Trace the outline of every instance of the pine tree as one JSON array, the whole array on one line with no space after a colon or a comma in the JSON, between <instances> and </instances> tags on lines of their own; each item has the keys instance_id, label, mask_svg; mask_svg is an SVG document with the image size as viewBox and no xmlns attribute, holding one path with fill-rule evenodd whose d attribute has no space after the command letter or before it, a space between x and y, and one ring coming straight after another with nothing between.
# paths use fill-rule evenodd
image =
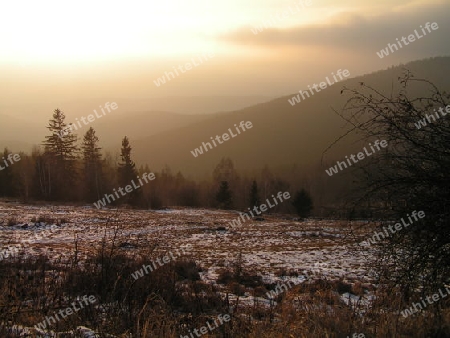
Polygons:
<instances>
[{"instance_id":1,"label":"pine tree","mask_svg":"<svg viewBox=\"0 0 450 338\"><path fill-rule=\"evenodd\" d=\"M125 186L130 184L133 179L136 183L138 181L137 178L138 174L135 163L131 160L131 147L128 138L125 136L122 141L121 156L121 162L118 166L118 181L121 187L125 187ZM129 204L134 205L139 205L142 201L142 189L138 188L140 189L135 189L127 195L126 199Z\"/></svg>"},{"instance_id":2,"label":"pine tree","mask_svg":"<svg viewBox=\"0 0 450 338\"><path fill-rule=\"evenodd\" d=\"M85 198L90 202L94 201L100 198L102 190L103 175L102 172L102 164L101 162L102 156L100 152L101 148L97 146L99 140L95 133L96 132L91 126L84 136L82 144L82 148L84 168Z\"/></svg>"},{"instance_id":3,"label":"pine tree","mask_svg":"<svg viewBox=\"0 0 450 338\"><path fill-rule=\"evenodd\" d=\"M250 192L250 205L251 207L258 206L261 204L260 202L258 189L257 182L255 181L253 181Z\"/></svg>"},{"instance_id":4,"label":"pine tree","mask_svg":"<svg viewBox=\"0 0 450 338\"><path fill-rule=\"evenodd\" d=\"M234 195L236 191L238 186L238 182L239 178L233 162L230 158L222 158L216 166L213 171L213 184L211 188L210 197L213 202L215 196L217 202L217 191L220 191L222 183L226 180L227 185L230 195ZM238 200L242 195L241 202L242 207L247 205L247 201L245 199L245 192L238 195Z\"/></svg>"},{"instance_id":5,"label":"pine tree","mask_svg":"<svg viewBox=\"0 0 450 338\"><path fill-rule=\"evenodd\" d=\"M137 177L137 172L135 164L131 158L131 151L132 149L129 142L128 138L125 136L122 141L121 156L121 163L119 163L118 170L119 177L118 178L120 186L126 185L130 183L130 181Z\"/></svg>"},{"instance_id":6,"label":"pine tree","mask_svg":"<svg viewBox=\"0 0 450 338\"><path fill-rule=\"evenodd\" d=\"M6 148L5 148L0 160L0 196L5 196L12 197L14 194L14 176L13 169L11 165L7 160L8 156L11 152ZM4 164L5 159L9 165Z\"/></svg>"},{"instance_id":7,"label":"pine tree","mask_svg":"<svg viewBox=\"0 0 450 338\"><path fill-rule=\"evenodd\" d=\"M46 182L47 186L43 189L44 197L51 199L70 199L74 197L74 182L76 182L76 164L78 148L76 144L77 140L76 135L72 134L71 130L65 122L65 114L58 109L54 109L53 119L49 121L48 129L52 134L44 138L47 139L43 142L44 150L44 154L43 159L47 162L42 167L46 172L42 174L47 178Z\"/></svg>"},{"instance_id":8,"label":"pine tree","mask_svg":"<svg viewBox=\"0 0 450 338\"><path fill-rule=\"evenodd\" d=\"M297 192L294 199L292 203L296 210L298 215L303 218L306 218L310 216L313 205L312 200L309 194L305 189L301 189L301 191L297 191Z\"/></svg>"},{"instance_id":9,"label":"pine tree","mask_svg":"<svg viewBox=\"0 0 450 338\"><path fill-rule=\"evenodd\" d=\"M216 200L219 204L219 208L224 209L231 209L232 205L232 197L231 192L229 188L228 183L227 181L222 181L218 192L216 196Z\"/></svg>"}]
</instances>

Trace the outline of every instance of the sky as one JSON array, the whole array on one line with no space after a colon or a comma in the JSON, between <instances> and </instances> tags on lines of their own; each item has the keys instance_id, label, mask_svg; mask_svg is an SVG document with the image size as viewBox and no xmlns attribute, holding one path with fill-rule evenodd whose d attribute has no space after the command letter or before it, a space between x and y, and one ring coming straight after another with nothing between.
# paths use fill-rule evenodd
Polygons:
<instances>
[{"instance_id":1,"label":"sky","mask_svg":"<svg viewBox=\"0 0 450 338\"><path fill-rule=\"evenodd\" d=\"M19 0L0 3L0 110L0 114L20 115L32 105L36 107L48 107L70 101L106 98L110 100L175 96L253 96L276 97L293 94L339 69L348 69L352 77L421 58L449 55L450 1L418 0L367 0L363 1L347 0L340 1L330 0L232 0L222 1L212 0L118 1L114 0L46 1L27 1ZM381 60L375 53L397 38L410 34L427 22L437 22L440 28L420 40ZM156 85L158 78L188 62L193 63L192 58L204 61L163 84ZM271 20L271 26L255 34L251 30Z\"/></svg>"}]
</instances>

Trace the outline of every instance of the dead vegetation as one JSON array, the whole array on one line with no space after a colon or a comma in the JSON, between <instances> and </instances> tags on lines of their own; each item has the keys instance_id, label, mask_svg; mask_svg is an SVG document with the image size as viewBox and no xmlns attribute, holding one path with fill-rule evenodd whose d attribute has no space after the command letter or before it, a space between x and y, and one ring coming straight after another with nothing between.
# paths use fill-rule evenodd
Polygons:
<instances>
[{"instance_id":1,"label":"dead vegetation","mask_svg":"<svg viewBox=\"0 0 450 338\"><path fill-rule=\"evenodd\" d=\"M189 330L197 329L220 314L229 314L233 319L210 333L208 337L290 337L350 337L355 333L364 333L366 337L443 337L448 336L449 311L444 300L423 313L404 319L399 312L411 304L400 296L402 292L354 277L338 278L324 274L306 261L298 261L294 266L271 261L278 251L285 257L296 241L317 266L339 267L342 263L328 254L320 257L323 248L332 246L334 241L351 242L352 236L338 237L343 224L333 227L328 223L320 228L315 228L310 224L286 223L274 230L274 223L263 223L258 226L250 225L231 234L203 231L204 224L210 222L204 215L194 216L181 213L177 219L172 214L155 220L153 215L143 223L142 212L130 211L105 214L97 212L84 215L81 221L68 214L63 216L69 221L50 234L56 242L37 244L42 247L53 248L40 255L26 255L30 248L26 248L0 261L0 337L19 337L20 333L10 332L15 324L29 329L28 337L38 337L33 326L67 306L79 296L94 295L98 302L50 326L51 330L61 333L60 337L82 337L80 328L84 326L96 332L99 337L151 337L172 338L189 335ZM189 253L136 280L131 275L144 265L186 242L181 236L187 236L195 246ZM86 219L101 220L94 233L99 237L93 238L93 231L83 237L84 231L74 232L69 243L59 243L55 239L73 223L81 224ZM275 279L266 280L267 274L249 263L252 250L257 251L262 249L273 250L269 262ZM306 279L270 301L266 293L274 290L278 281L285 281L300 278ZM365 234L360 227L356 240L361 240ZM176 242L170 240L175 237L160 237L173 233L177 234ZM217 278L212 281L204 278L206 273ZM222 250L228 254L209 257ZM278 234L284 242L283 246L273 234ZM61 217L45 218L56 223ZM195 245L195 238L204 246ZM66 255L59 255L60 250L65 250ZM348 252L350 258L358 253Z\"/></svg>"},{"instance_id":2,"label":"dead vegetation","mask_svg":"<svg viewBox=\"0 0 450 338\"><path fill-rule=\"evenodd\" d=\"M96 255L77 265L75 253L71 263L51 262L47 257L25 258L14 257L0 261L0 333L2 337L17 337L9 332L13 324L31 328L60 309L65 308L79 296L93 295L100 301L51 326L54 332L67 332L83 325L96 331L99 337L177 337L188 334L189 329L199 328L218 314L230 314L232 320L213 331L210 337L346 337L355 332L363 332L366 337L445 337L436 333L428 312L413 318L404 319L395 311L408 305L401 302L399 295L385 290L374 290L377 300L367 307L368 291L361 283L352 285L345 282L322 279L310 279L279 295L274 302L264 302L266 292L275 286L262 283L261 276L253 275L242 267L239 256L229 268L221 271L218 282L226 285L213 285L201 281L198 274L202 270L195 261L186 258L168 264L137 280L131 278L132 273L146 263L147 259L126 254L115 243L111 238L98 246ZM247 292L251 292L255 298L253 307L243 303L239 299ZM346 304L341 294L350 293L355 301ZM443 320L448 319L448 309L442 308ZM231 294L238 297L235 302L231 302ZM29 337L38 337L32 333Z\"/></svg>"}]
</instances>

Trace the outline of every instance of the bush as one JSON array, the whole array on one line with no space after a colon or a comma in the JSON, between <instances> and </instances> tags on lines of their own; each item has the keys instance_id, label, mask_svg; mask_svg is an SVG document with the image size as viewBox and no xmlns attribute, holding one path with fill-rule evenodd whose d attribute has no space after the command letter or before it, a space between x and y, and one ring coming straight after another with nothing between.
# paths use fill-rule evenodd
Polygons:
<instances>
[{"instance_id":1,"label":"bush","mask_svg":"<svg viewBox=\"0 0 450 338\"><path fill-rule=\"evenodd\" d=\"M191 281L196 281L200 280L200 276L199 273L201 270L194 261L191 261L186 259L182 259L174 262L174 269L177 274L184 279L187 279Z\"/></svg>"},{"instance_id":2,"label":"bush","mask_svg":"<svg viewBox=\"0 0 450 338\"><path fill-rule=\"evenodd\" d=\"M351 293L352 291L352 285L344 282L341 280L340 280L336 282L336 291L340 294L347 293Z\"/></svg>"}]
</instances>

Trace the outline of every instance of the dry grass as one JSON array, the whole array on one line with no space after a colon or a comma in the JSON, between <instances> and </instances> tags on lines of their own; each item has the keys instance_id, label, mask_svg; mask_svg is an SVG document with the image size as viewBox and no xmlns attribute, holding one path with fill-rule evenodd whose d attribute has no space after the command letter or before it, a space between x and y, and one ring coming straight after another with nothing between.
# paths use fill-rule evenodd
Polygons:
<instances>
[{"instance_id":1,"label":"dry grass","mask_svg":"<svg viewBox=\"0 0 450 338\"><path fill-rule=\"evenodd\" d=\"M445 301L411 318L403 318L398 312L411 305L402 301L402 295L393 288L384 288L356 278L336 279L324 277L300 263L294 267L271 261L265 268L279 278L307 276L308 280L282 293L271 303L265 293L275 288L275 283L265 283L261 277L261 270L245 261L246 255L263 250L276 253L300 248L308 254L339 243L350 244L364 239L373 229L373 225L356 223L351 229L346 222L327 222L325 227L319 222L302 223L287 221L279 226L273 227L280 219L269 215L266 222L248 222L238 230L227 229L227 222L231 217L225 213L213 222L203 220L203 215L181 216L176 220L168 216L151 214L144 219L141 212L129 211L120 218L107 212L94 211L86 216L104 222L97 232L103 234L101 240L89 238L81 239L82 233L76 233L70 243L58 241L33 244L33 248L47 249L48 255L29 258L20 255L0 261L0 337L16 337L7 331L13 325L23 325L31 328L56 311L69 305L77 296L94 295L100 302L51 326L54 331L67 332L83 325L95 330L102 337L140 337L173 338L189 334L189 330L198 329L220 314L229 314L233 319L204 337L271 337L350 337L355 333L364 333L366 337L450 337L449 325L450 319L449 304ZM194 249L180 259L165 265L135 281L130 275L150 261L187 242L194 242ZM203 281L199 275L211 267L217 267L217 284ZM356 296L355 301L348 306L341 295L347 292ZM78 221L69 214L64 216L70 224ZM367 305L369 294L377 298L372 304ZM329 260L330 266L339 266L341 262ZM137 235L129 236L129 231L137 231ZM54 234L49 232L48 239L52 239ZM45 216L48 222L53 218ZM68 337L78 336L74 333Z\"/></svg>"},{"instance_id":2,"label":"dry grass","mask_svg":"<svg viewBox=\"0 0 450 338\"><path fill-rule=\"evenodd\" d=\"M348 306L343 303L340 293L351 291L361 294L361 300L366 293L361 284L350 285L341 281L311 280L293 287L277 297L276 302L267 307L263 303L252 306L234 305L215 286L199 281L198 273L201 269L193 261L181 260L164 266L138 280L131 279L129 275L147 261L141 259L124 256L110 246L98 247L98 255L87 260L82 267L51 263L44 257L33 259L4 260L0 262L1 273L0 280L0 337L15 337L6 330L12 323L32 327L47 316L68 305L76 296L95 295L99 302L51 326L57 332L66 332L82 325L95 330L102 337L112 334L117 337L124 337L130 334L134 337L150 337L173 338L188 334L189 329L200 328L219 314L231 314L232 320L213 331L208 337L347 337L354 333L364 333L366 337L444 337L449 333L448 326L450 318L448 309L441 303L440 334L436 329L436 315L431 312L405 319L394 313L408 304L401 304L400 296L384 290L377 290L377 301L370 307L364 307L361 301ZM254 295L263 296L273 286L261 284L259 279L236 266L233 271L225 270L220 277L228 276L227 285L228 292L241 296L245 290L253 290Z\"/></svg>"}]
</instances>

